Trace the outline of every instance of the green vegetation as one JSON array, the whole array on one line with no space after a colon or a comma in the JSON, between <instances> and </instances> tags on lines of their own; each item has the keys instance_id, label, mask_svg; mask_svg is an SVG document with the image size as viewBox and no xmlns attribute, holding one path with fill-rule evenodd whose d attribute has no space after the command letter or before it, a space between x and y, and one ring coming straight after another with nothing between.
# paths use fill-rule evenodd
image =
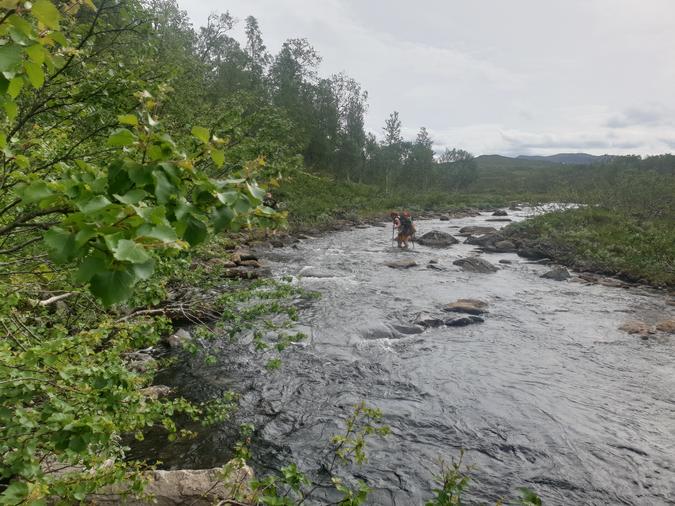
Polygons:
<instances>
[{"instance_id":1,"label":"green vegetation","mask_svg":"<svg viewBox=\"0 0 675 506\"><path fill-rule=\"evenodd\" d=\"M358 83L342 73L325 78L316 74L320 57L305 39L289 39L275 56L267 51L256 18L246 18L244 44L230 36L235 20L228 13L210 16L207 25L195 30L173 0L35 0L0 0L0 344L0 504L44 504L51 495L73 504L101 486L125 480L140 490L139 472L146 464L125 459L124 437L159 429L171 440L191 435L175 421L184 418L210 423L222 421L237 405L232 393L200 406L183 399L153 399L141 391L152 382L156 363L134 364L136 350L158 344L178 322L197 323L199 336L235 336L251 331L255 348L273 350L267 369L280 367L279 353L303 336L283 334L297 316L292 299L309 296L284 283L225 279L224 262L248 231L285 225L321 227L337 219L354 220L402 207L416 211L504 205L516 201L563 200L599 206L536 220L529 231L573 246L573 255L592 258L601 268L666 284L672 283L673 157L621 158L600 167L565 167L537 162L520 162L509 168L481 166L468 152L452 148L435 157L431 135L422 127L414 141L403 140L397 112L387 118L382 141L363 131L367 95ZM302 503L303 474L291 466L284 469L283 488L272 478L260 481L270 504L287 504L293 496ZM365 439L374 429L375 412L363 407L359 413L369 419L364 433L352 426L344 440L334 440L338 456L361 458ZM350 505L362 502L366 488L333 483ZM280 213L264 203L267 190L286 206ZM448 480L444 490L459 482ZM216 358L205 357L206 367Z\"/></svg>"}]
</instances>

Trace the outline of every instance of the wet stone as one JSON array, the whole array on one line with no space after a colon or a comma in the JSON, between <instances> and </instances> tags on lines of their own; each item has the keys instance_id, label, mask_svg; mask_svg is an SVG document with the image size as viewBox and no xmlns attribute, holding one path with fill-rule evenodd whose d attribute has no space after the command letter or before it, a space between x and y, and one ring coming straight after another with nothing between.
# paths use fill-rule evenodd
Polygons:
<instances>
[{"instance_id":1,"label":"wet stone","mask_svg":"<svg viewBox=\"0 0 675 506\"><path fill-rule=\"evenodd\" d=\"M459 259L454 261L453 264L459 266L465 271L479 273L493 273L498 271L498 268L493 265L485 260L477 257L469 257L467 258Z\"/></svg>"},{"instance_id":2,"label":"wet stone","mask_svg":"<svg viewBox=\"0 0 675 506\"><path fill-rule=\"evenodd\" d=\"M463 313L475 315L483 314L487 312L487 304L486 302L474 299L459 299L445 306L444 311L448 312Z\"/></svg>"},{"instance_id":3,"label":"wet stone","mask_svg":"<svg viewBox=\"0 0 675 506\"><path fill-rule=\"evenodd\" d=\"M386 262L385 265L391 268L400 269L406 269L414 267L418 265L414 260L397 260L399 261Z\"/></svg>"},{"instance_id":4,"label":"wet stone","mask_svg":"<svg viewBox=\"0 0 675 506\"><path fill-rule=\"evenodd\" d=\"M423 312L418 314L413 322L415 325L419 325L426 328L430 328L439 327L444 325L444 321L441 317L425 312Z\"/></svg>"},{"instance_id":5,"label":"wet stone","mask_svg":"<svg viewBox=\"0 0 675 506\"><path fill-rule=\"evenodd\" d=\"M417 243L425 246L434 247L445 247L453 245L458 243L459 241L449 234L445 232L433 230L423 235L417 239Z\"/></svg>"},{"instance_id":6,"label":"wet stone","mask_svg":"<svg viewBox=\"0 0 675 506\"><path fill-rule=\"evenodd\" d=\"M542 278L555 280L558 281L563 281L568 279L572 276L567 269L561 266L557 266L552 269L541 276Z\"/></svg>"},{"instance_id":7,"label":"wet stone","mask_svg":"<svg viewBox=\"0 0 675 506\"><path fill-rule=\"evenodd\" d=\"M467 326L473 324L479 323L483 323L484 319L478 316L468 315L466 316L456 317L445 320L444 324L447 326L457 327L462 326Z\"/></svg>"}]
</instances>

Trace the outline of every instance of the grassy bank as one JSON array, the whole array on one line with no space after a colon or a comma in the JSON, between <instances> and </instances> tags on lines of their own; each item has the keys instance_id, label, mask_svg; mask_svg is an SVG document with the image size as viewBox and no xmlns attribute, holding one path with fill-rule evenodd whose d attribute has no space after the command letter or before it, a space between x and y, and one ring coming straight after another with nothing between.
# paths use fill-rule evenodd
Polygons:
<instances>
[{"instance_id":1,"label":"grassy bank","mask_svg":"<svg viewBox=\"0 0 675 506\"><path fill-rule=\"evenodd\" d=\"M482 209L507 206L513 203L530 202L548 202L547 196L528 193L511 193L504 195L492 192L463 193L435 192L418 193L397 189L388 194L383 189L376 186L335 180L302 172L298 172L286 180L275 193L275 197L282 203L289 214L288 218L291 228L299 226L316 226L327 225L339 219L357 220L382 215L391 210L407 209L413 212L426 211L445 211L469 207Z\"/></svg>"},{"instance_id":2,"label":"grassy bank","mask_svg":"<svg viewBox=\"0 0 675 506\"><path fill-rule=\"evenodd\" d=\"M595 208L583 208L546 214L509 227L509 233L519 238L535 242L550 256L561 263L577 269L617 276L632 281L638 281L657 286L675 287L675 228L669 218L646 219L617 209Z\"/></svg>"}]
</instances>

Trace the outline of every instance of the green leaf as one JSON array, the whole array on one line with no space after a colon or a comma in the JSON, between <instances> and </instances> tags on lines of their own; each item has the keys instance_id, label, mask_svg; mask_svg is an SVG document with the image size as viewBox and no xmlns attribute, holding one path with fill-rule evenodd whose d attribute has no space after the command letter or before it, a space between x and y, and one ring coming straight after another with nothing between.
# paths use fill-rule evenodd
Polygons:
<instances>
[{"instance_id":1,"label":"green leaf","mask_svg":"<svg viewBox=\"0 0 675 506\"><path fill-rule=\"evenodd\" d=\"M26 499L29 492L28 484L22 481L14 480L3 492L1 498L3 504L19 504L24 503Z\"/></svg>"},{"instance_id":2,"label":"green leaf","mask_svg":"<svg viewBox=\"0 0 675 506\"><path fill-rule=\"evenodd\" d=\"M45 199L53 195L52 191L47 185L44 181L37 181L32 183L26 187L21 191L23 202L28 204L37 202L41 200Z\"/></svg>"},{"instance_id":3,"label":"green leaf","mask_svg":"<svg viewBox=\"0 0 675 506\"><path fill-rule=\"evenodd\" d=\"M222 207L216 210L213 221L214 231L219 232L225 229L229 228L230 224L234 219L236 217L236 213L231 209L227 207Z\"/></svg>"},{"instance_id":4,"label":"green leaf","mask_svg":"<svg viewBox=\"0 0 675 506\"><path fill-rule=\"evenodd\" d=\"M135 115L131 114L126 114L128 115L122 115L118 116L118 121L122 124L134 126L138 125L138 119Z\"/></svg>"},{"instance_id":5,"label":"green leaf","mask_svg":"<svg viewBox=\"0 0 675 506\"><path fill-rule=\"evenodd\" d=\"M42 23L49 28L56 30L59 28L59 21L61 16L57 8L49 0L38 0L32 5L31 13Z\"/></svg>"},{"instance_id":6,"label":"green leaf","mask_svg":"<svg viewBox=\"0 0 675 506\"><path fill-rule=\"evenodd\" d=\"M25 61L24 64L24 68L27 75L31 83L35 89L39 89L44 85L45 79L44 73L40 65L29 61Z\"/></svg>"},{"instance_id":7,"label":"green leaf","mask_svg":"<svg viewBox=\"0 0 675 506\"><path fill-rule=\"evenodd\" d=\"M50 251L50 257L57 263L65 263L73 259L78 249L77 247L75 235L65 230L55 227L53 227L44 234L44 241Z\"/></svg>"},{"instance_id":8,"label":"green leaf","mask_svg":"<svg viewBox=\"0 0 675 506\"><path fill-rule=\"evenodd\" d=\"M74 276L76 282L85 283L91 280L94 275L105 270L106 266L105 259L99 256L88 256L80 265Z\"/></svg>"},{"instance_id":9,"label":"green leaf","mask_svg":"<svg viewBox=\"0 0 675 506\"><path fill-rule=\"evenodd\" d=\"M18 107L15 102L8 100L2 105L9 121L13 121L16 117L18 113Z\"/></svg>"},{"instance_id":10,"label":"green leaf","mask_svg":"<svg viewBox=\"0 0 675 506\"><path fill-rule=\"evenodd\" d=\"M118 129L109 137L107 142L109 146L118 147L127 146L131 144L136 141L136 136L132 132L125 128Z\"/></svg>"},{"instance_id":11,"label":"green leaf","mask_svg":"<svg viewBox=\"0 0 675 506\"><path fill-rule=\"evenodd\" d=\"M128 192L124 195L119 195L115 194L114 197L120 202L126 204L137 204L148 196L147 192L143 190L137 188L132 190Z\"/></svg>"},{"instance_id":12,"label":"green leaf","mask_svg":"<svg viewBox=\"0 0 675 506\"><path fill-rule=\"evenodd\" d=\"M204 241L207 235L207 228L204 223L193 216L187 218L185 230L183 234L183 239L188 242L192 247Z\"/></svg>"},{"instance_id":13,"label":"green leaf","mask_svg":"<svg viewBox=\"0 0 675 506\"><path fill-rule=\"evenodd\" d=\"M155 262L151 259L147 262L133 265L132 269L137 278L142 280L146 280L150 278L154 272Z\"/></svg>"},{"instance_id":14,"label":"green leaf","mask_svg":"<svg viewBox=\"0 0 675 506\"><path fill-rule=\"evenodd\" d=\"M9 21L13 26L27 37L33 37L34 35L33 28L31 24L26 20L18 15L14 14L9 17Z\"/></svg>"},{"instance_id":15,"label":"green leaf","mask_svg":"<svg viewBox=\"0 0 675 506\"><path fill-rule=\"evenodd\" d=\"M136 264L141 264L150 261L151 259L150 255L146 252L144 248L133 241L126 239L122 239L118 241L113 253L114 258L121 261L127 261Z\"/></svg>"},{"instance_id":16,"label":"green leaf","mask_svg":"<svg viewBox=\"0 0 675 506\"><path fill-rule=\"evenodd\" d=\"M10 82L8 87L7 92L12 98L16 98L19 94L24 85L24 81L23 77L14 77Z\"/></svg>"},{"instance_id":17,"label":"green leaf","mask_svg":"<svg viewBox=\"0 0 675 506\"><path fill-rule=\"evenodd\" d=\"M13 44L7 44L0 47L0 72L9 79L13 78L15 74L21 70L21 63L22 59L21 54L21 48Z\"/></svg>"},{"instance_id":18,"label":"green leaf","mask_svg":"<svg viewBox=\"0 0 675 506\"><path fill-rule=\"evenodd\" d=\"M210 136L209 130L206 128L198 126L194 126L191 131L192 135L199 140L206 144L209 142Z\"/></svg>"},{"instance_id":19,"label":"green leaf","mask_svg":"<svg viewBox=\"0 0 675 506\"><path fill-rule=\"evenodd\" d=\"M30 46L25 50L30 60L39 65L41 65L45 62L46 50L39 44L35 44Z\"/></svg>"},{"instance_id":20,"label":"green leaf","mask_svg":"<svg viewBox=\"0 0 675 506\"><path fill-rule=\"evenodd\" d=\"M222 167L225 161L225 154L223 150L213 149L212 149L210 154L212 159L214 163L218 168Z\"/></svg>"},{"instance_id":21,"label":"green leaf","mask_svg":"<svg viewBox=\"0 0 675 506\"><path fill-rule=\"evenodd\" d=\"M126 271L117 271L104 271L96 274L91 278L90 285L91 292L106 306L110 306L128 299L133 294L133 289L136 279L134 275Z\"/></svg>"},{"instance_id":22,"label":"green leaf","mask_svg":"<svg viewBox=\"0 0 675 506\"><path fill-rule=\"evenodd\" d=\"M157 201L161 204L167 203L173 195L177 194L177 189L171 184L166 176L163 172L159 170L155 170L153 174L155 178L155 194Z\"/></svg>"},{"instance_id":23,"label":"green leaf","mask_svg":"<svg viewBox=\"0 0 675 506\"><path fill-rule=\"evenodd\" d=\"M140 237L145 237L157 239L163 242L168 243L174 242L178 240L178 238L174 229L165 225L160 225L154 226L145 224L138 229L137 234Z\"/></svg>"},{"instance_id":24,"label":"green leaf","mask_svg":"<svg viewBox=\"0 0 675 506\"><path fill-rule=\"evenodd\" d=\"M84 213L94 213L106 207L111 204L110 200L103 196L99 195L84 201L85 202L77 202L78 209Z\"/></svg>"}]
</instances>

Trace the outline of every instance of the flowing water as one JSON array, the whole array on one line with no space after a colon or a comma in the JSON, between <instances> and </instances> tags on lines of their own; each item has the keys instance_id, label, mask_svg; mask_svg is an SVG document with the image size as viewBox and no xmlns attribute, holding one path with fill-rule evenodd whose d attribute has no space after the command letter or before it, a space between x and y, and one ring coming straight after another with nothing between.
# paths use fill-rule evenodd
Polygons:
<instances>
[{"instance_id":1,"label":"flowing water","mask_svg":"<svg viewBox=\"0 0 675 506\"><path fill-rule=\"evenodd\" d=\"M241 411L236 422L249 421L258 425L252 442L258 470L295 460L303 470L318 471L326 458L321 452L360 399L382 410L392 435L368 442L368 464L347 470L355 477L365 477L373 491L368 504L419 505L430 496L439 456L449 461L465 449L465 463L475 465L469 501L494 503L499 497L511 497L519 486L533 487L549 505L610 504L651 505L675 504L675 339L660 334L645 340L616 330L623 321L634 319L656 322L673 316L663 293L637 288L626 289L541 279L547 268L510 254L481 254L470 245L458 244L441 250L416 245L414 251L400 251L391 245L389 228L368 227L301 241L293 248L267 250L261 255L278 275L290 275L301 286L323 294L300 313L299 327L310 336L305 344L285 352L281 370L261 373L262 360L233 344L219 346L220 365L208 367L198 360L172 368L161 379L179 386L182 394L201 399L232 387L241 394ZM231 425L212 428L190 444L159 454L168 466L198 468L223 464L230 457ZM460 328L446 327L423 330L410 324L419 311L436 311L457 298L478 298L490 304L484 323ZM486 214L472 218L418 222L418 236L433 229L456 233L462 225L489 225ZM452 264L455 259L478 254L501 268L493 274L467 273ZM398 271L383 264L394 259L414 259L419 267ZM514 220L525 219L527 211L511 213ZM432 258L443 271L427 268Z\"/></svg>"}]
</instances>

